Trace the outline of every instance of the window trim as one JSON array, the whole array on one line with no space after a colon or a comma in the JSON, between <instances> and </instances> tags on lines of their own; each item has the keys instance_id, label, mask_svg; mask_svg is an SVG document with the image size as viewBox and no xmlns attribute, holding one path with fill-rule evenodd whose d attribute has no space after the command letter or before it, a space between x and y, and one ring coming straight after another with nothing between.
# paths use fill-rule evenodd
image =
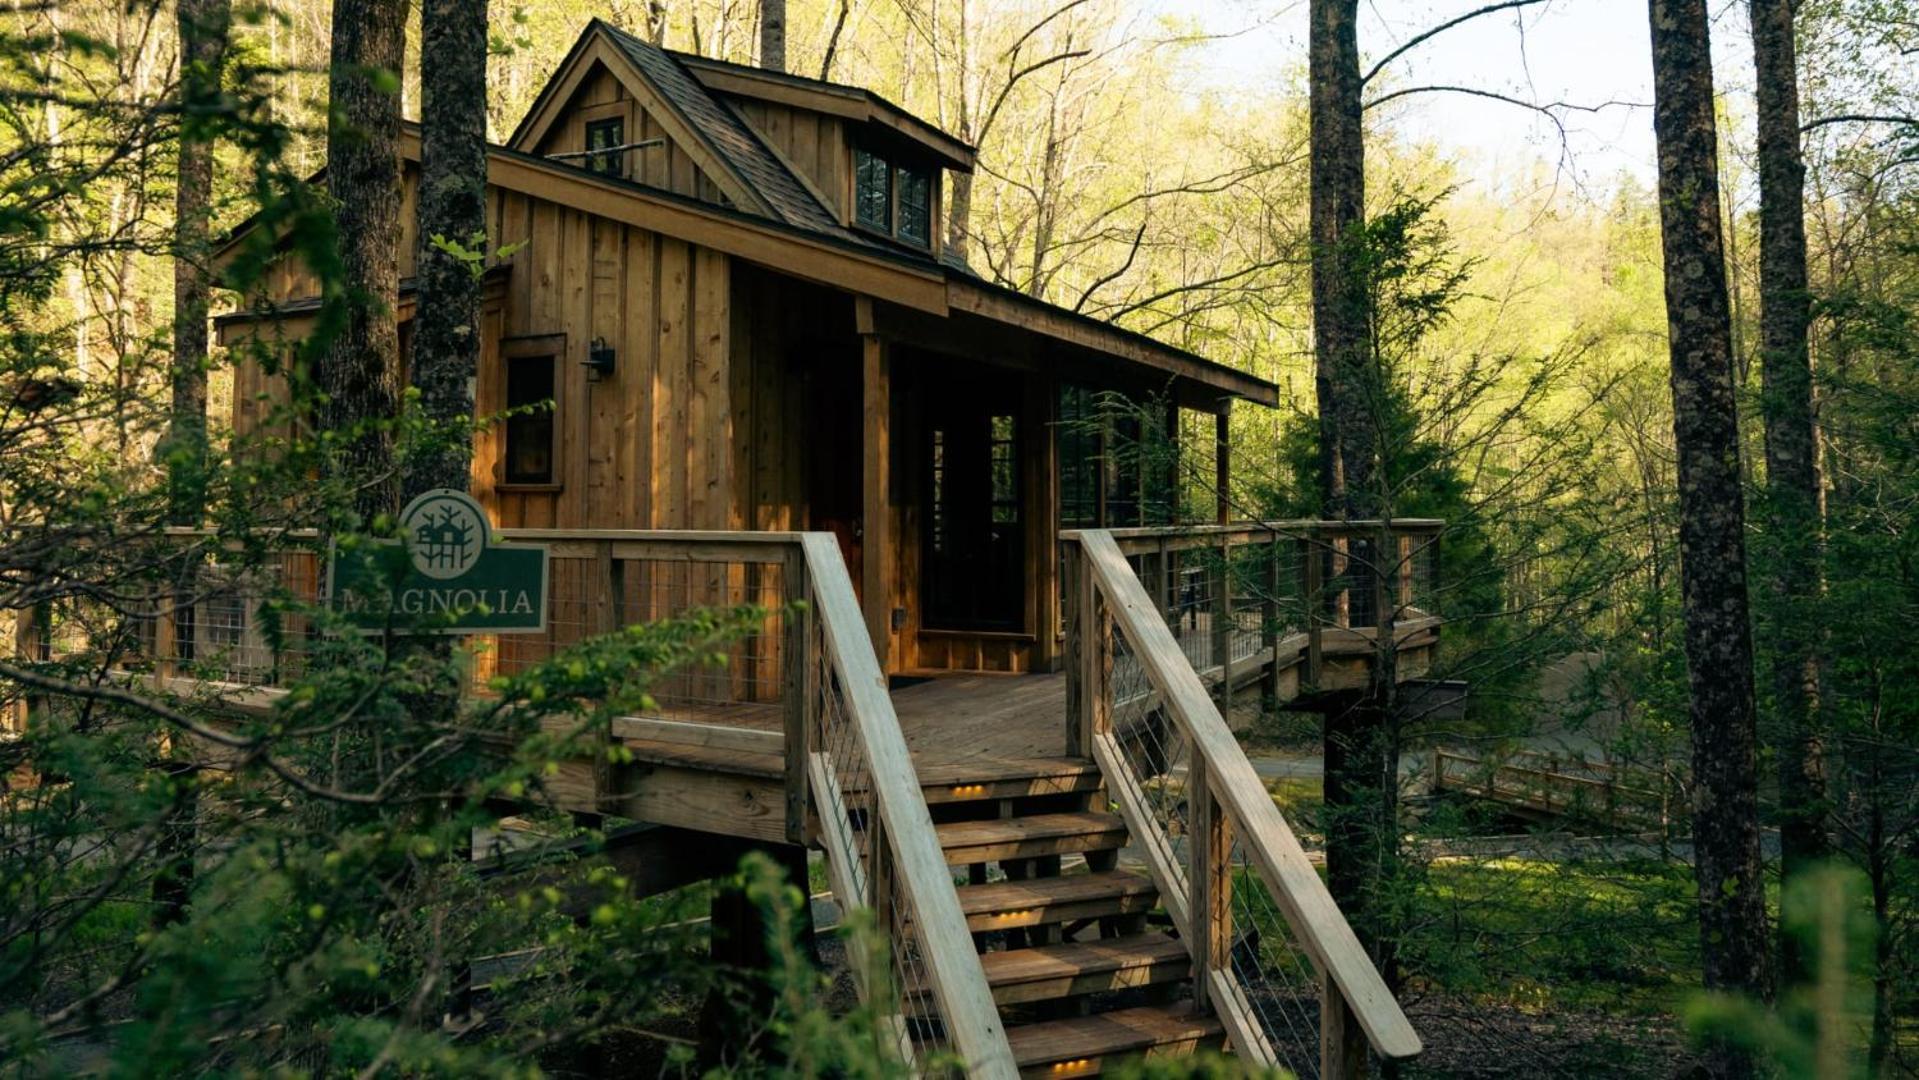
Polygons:
<instances>
[{"instance_id":1,"label":"window trim","mask_svg":"<svg viewBox=\"0 0 1919 1080\"><path fill-rule=\"evenodd\" d=\"M563 419L568 409L564 375L568 355L566 333L503 337L500 342L497 377L502 407L507 407L507 382L513 360L550 357L553 362L552 429L550 455L552 480L542 482L516 482L506 480L509 448L506 423L502 422L499 431L499 447L494 470L496 491L516 493L556 493L564 490L565 463L563 451Z\"/></svg>"}]
</instances>

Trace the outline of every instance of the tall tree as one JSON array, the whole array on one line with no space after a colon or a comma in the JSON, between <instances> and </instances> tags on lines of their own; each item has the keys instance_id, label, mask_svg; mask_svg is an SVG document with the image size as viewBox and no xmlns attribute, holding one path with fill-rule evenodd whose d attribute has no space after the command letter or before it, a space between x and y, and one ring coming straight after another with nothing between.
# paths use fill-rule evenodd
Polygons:
<instances>
[{"instance_id":1,"label":"tall tree","mask_svg":"<svg viewBox=\"0 0 1919 1080\"><path fill-rule=\"evenodd\" d=\"M1649 0L1665 295L1667 308L1679 505L1681 570L1693 753L1695 865L1705 986L1765 998L1772 987L1757 815L1756 715L1730 317L1721 229L1710 41L1706 0ZM1749 1075L1752 1063L1724 1044L1710 1056L1719 1075Z\"/></svg>"},{"instance_id":2,"label":"tall tree","mask_svg":"<svg viewBox=\"0 0 1919 1080\"><path fill-rule=\"evenodd\" d=\"M1370 336L1369 289L1361 250L1364 244L1364 152L1356 0L1312 0L1309 17L1310 215L1315 372L1319 423L1319 492L1323 514L1343 519L1379 512L1373 478L1373 418L1368 416L1364 388L1375 359ZM1395 968L1391 934L1384 929L1379 894L1396 849L1396 777L1389 769L1390 664L1384 686L1376 677L1373 690L1329 700L1323 719L1323 793L1329 890L1390 979ZM1322 1023L1344 1023L1342 1044L1362 1053L1367 1041L1348 1010L1323 1013ZM1363 564L1371 555L1356 544L1347 556Z\"/></svg>"},{"instance_id":3,"label":"tall tree","mask_svg":"<svg viewBox=\"0 0 1919 1080\"><path fill-rule=\"evenodd\" d=\"M487 6L484 0L425 0L421 34L422 168L417 208L419 247L416 255L419 289L410 376L427 419L452 425L453 439L435 439L409 462L408 495L435 488L466 489L470 473L471 441L460 427L474 414L471 387L479 362L482 289L479 258L485 246Z\"/></svg>"},{"instance_id":4,"label":"tall tree","mask_svg":"<svg viewBox=\"0 0 1919 1080\"><path fill-rule=\"evenodd\" d=\"M1829 854L1824 810L1824 773L1817 719L1817 621L1808 610L1820 591L1820 514L1813 390L1808 334L1811 317L1804 212L1805 172L1801 146L1795 25L1796 0L1752 0L1749 9L1756 67L1760 237L1761 352L1768 522L1773 559L1770 584L1775 611L1771 626L1781 849L1784 874L1790 879ZM1805 975L1794 934L1779 934L1782 979L1796 981ZM1782 910L1794 890L1781 890L1782 926L1791 921Z\"/></svg>"},{"instance_id":5,"label":"tall tree","mask_svg":"<svg viewBox=\"0 0 1919 1080\"><path fill-rule=\"evenodd\" d=\"M762 68L784 72L786 68L786 0L761 0L759 36L759 63Z\"/></svg>"},{"instance_id":6,"label":"tall tree","mask_svg":"<svg viewBox=\"0 0 1919 1080\"><path fill-rule=\"evenodd\" d=\"M217 108L230 19L230 0L179 0L176 12L180 59L179 96L180 117L175 212L173 355L170 367L171 397L166 449L169 480L169 522L180 525L198 525L201 516L206 444L209 278L206 260L209 248L213 154L210 118Z\"/></svg>"},{"instance_id":7,"label":"tall tree","mask_svg":"<svg viewBox=\"0 0 1919 1080\"><path fill-rule=\"evenodd\" d=\"M335 461L342 477L355 487L354 505L365 525L377 514L396 510L397 485L393 474L391 429L381 424L397 415L399 398L398 265L396 238L400 235L401 181L399 162L400 90L404 56L405 0L334 0L329 83L327 183L333 199L344 292L328 299L344 308L316 381L325 398L320 417L323 428L336 431L358 425L355 436L340 447Z\"/></svg>"}]
</instances>

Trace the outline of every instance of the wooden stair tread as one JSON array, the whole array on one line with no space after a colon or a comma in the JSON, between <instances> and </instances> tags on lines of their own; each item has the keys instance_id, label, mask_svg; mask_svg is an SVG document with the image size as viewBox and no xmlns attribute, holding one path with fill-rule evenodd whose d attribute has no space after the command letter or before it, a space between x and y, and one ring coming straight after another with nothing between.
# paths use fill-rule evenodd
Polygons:
<instances>
[{"instance_id":1,"label":"wooden stair tread","mask_svg":"<svg viewBox=\"0 0 1919 1080\"><path fill-rule=\"evenodd\" d=\"M941 762L915 762L915 768L923 785L978 783L1015 779L1079 777L1098 774L1097 765L1089 759L1061 757L1027 758L1013 757L993 757Z\"/></svg>"},{"instance_id":2,"label":"wooden stair tread","mask_svg":"<svg viewBox=\"0 0 1919 1080\"><path fill-rule=\"evenodd\" d=\"M1190 958L1183 943L1162 932L1095 941L1067 943L985 953L980 956L989 984L995 987L1012 983L1172 964L1190 967Z\"/></svg>"},{"instance_id":3,"label":"wooden stair tread","mask_svg":"<svg viewBox=\"0 0 1919 1080\"><path fill-rule=\"evenodd\" d=\"M954 822L936 825L935 830L943 847L967 846L991 843L1015 842L1027 839L1124 832L1126 828L1123 819L1113 814L1097 812L1068 812L1035 814L1011 818Z\"/></svg>"},{"instance_id":4,"label":"wooden stair tread","mask_svg":"<svg viewBox=\"0 0 1919 1080\"><path fill-rule=\"evenodd\" d=\"M978 885L961 886L957 889L963 913L970 915L1051 905L1070 904L1132 896L1157 898L1157 889L1147 877L1127 871L1115 870L1022 880L1010 880Z\"/></svg>"},{"instance_id":5,"label":"wooden stair tread","mask_svg":"<svg viewBox=\"0 0 1919 1080\"><path fill-rule=\"evenodd\" d=\"M1133 1008L1086 1016L1010 1027L1006 1033L1017 1064L1022 1068L1063 1062L1084 1063L1086 1067L1060 1071L1061 1075L1097 1072L1103 1058L1129 1055L1170 1044L1196 1044L1221 1037L1225 1030L1217 1017L1195 1015L1189 1002L1170 1006Z\"/></svg>"}]
</instances>

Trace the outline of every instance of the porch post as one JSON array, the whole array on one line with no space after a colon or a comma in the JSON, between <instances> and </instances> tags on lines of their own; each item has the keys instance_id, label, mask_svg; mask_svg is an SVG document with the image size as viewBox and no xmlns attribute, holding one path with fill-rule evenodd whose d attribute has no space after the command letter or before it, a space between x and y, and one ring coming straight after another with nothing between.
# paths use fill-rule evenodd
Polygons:
<instances>
[{"instance_id":1,"label":"porch post","mask_svg":"<svg viewBox=\"0 0 1919 1080\"><path fill-rule=\"evenodd\" d=\"M891 359L886 342L875 330L871 298L857 297L856 302L856 327L862 339L862 453L863 459L861 565L857 570L862 583L861 597L868 630L882 671L892 672L896 667L891 619L894 597L891 571L896 558L891 520L890 479L890 377Z\"/></svg>"},{"instance_id":2,"label":"porch post","mask_svg":"<svg viewBox=\"0 0 1919 1080\"><path fill-rule=\"evenodd\" d=\"M1230 472L1230 446L1229 437L1230 399L1225 399L1215 415L1215 460L1216 520L1219 525L1229 524L1231 519L1231 503L1229 490Z\"/></svg>"},{"instance_id":3,"label":"porch post","mask_svg":"<svg viewBox=\"0 0 1919 1080\"><path fill-rule=\"evenodd\" d=\"M1168 525L1180 525L1181 519L1180 484L1181 480L1180 409L1176 392L1169 394L1163 419L1169 458L1167 468Z\"/></svg>"}]
</instances>

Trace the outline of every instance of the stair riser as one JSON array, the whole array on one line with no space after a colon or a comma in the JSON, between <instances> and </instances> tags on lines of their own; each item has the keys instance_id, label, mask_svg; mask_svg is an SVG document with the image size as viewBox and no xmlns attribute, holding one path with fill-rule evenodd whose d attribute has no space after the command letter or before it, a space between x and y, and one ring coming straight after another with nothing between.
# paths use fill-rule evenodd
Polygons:
<instances>
[{"instance_id":1,"label":"stair riser","mask_svg":"<svg viewBox=\"0 0 1919 1080\"><path fill-rule=\"evenodd\" d=\"M981 783L926 785L922 791L929 806L958 804L1006 799L1022 799L1091 792L1100 787L1100 777L1096 774L1082 776L1026 778Z\"/></svg>"},{"instance_id":2,"label":"stair riser","mask_svg":"<svg viewBox=\"0 0 1919 1080\"><path fill-rule=\"evenodd\" d=\"M1169 1041L1146 1048L1113 1053L1099 1057L1070 1059L1056 1062L1034 1063L1021 1066L1020 1075L1025 1078L1065 1078L1100 1075L1105 1069L1143 1057L1189 1056L1205 1050L1217 1050L1224 1044L1220 1037L1196 1037Z\"/></svg>"}]
</instances>

